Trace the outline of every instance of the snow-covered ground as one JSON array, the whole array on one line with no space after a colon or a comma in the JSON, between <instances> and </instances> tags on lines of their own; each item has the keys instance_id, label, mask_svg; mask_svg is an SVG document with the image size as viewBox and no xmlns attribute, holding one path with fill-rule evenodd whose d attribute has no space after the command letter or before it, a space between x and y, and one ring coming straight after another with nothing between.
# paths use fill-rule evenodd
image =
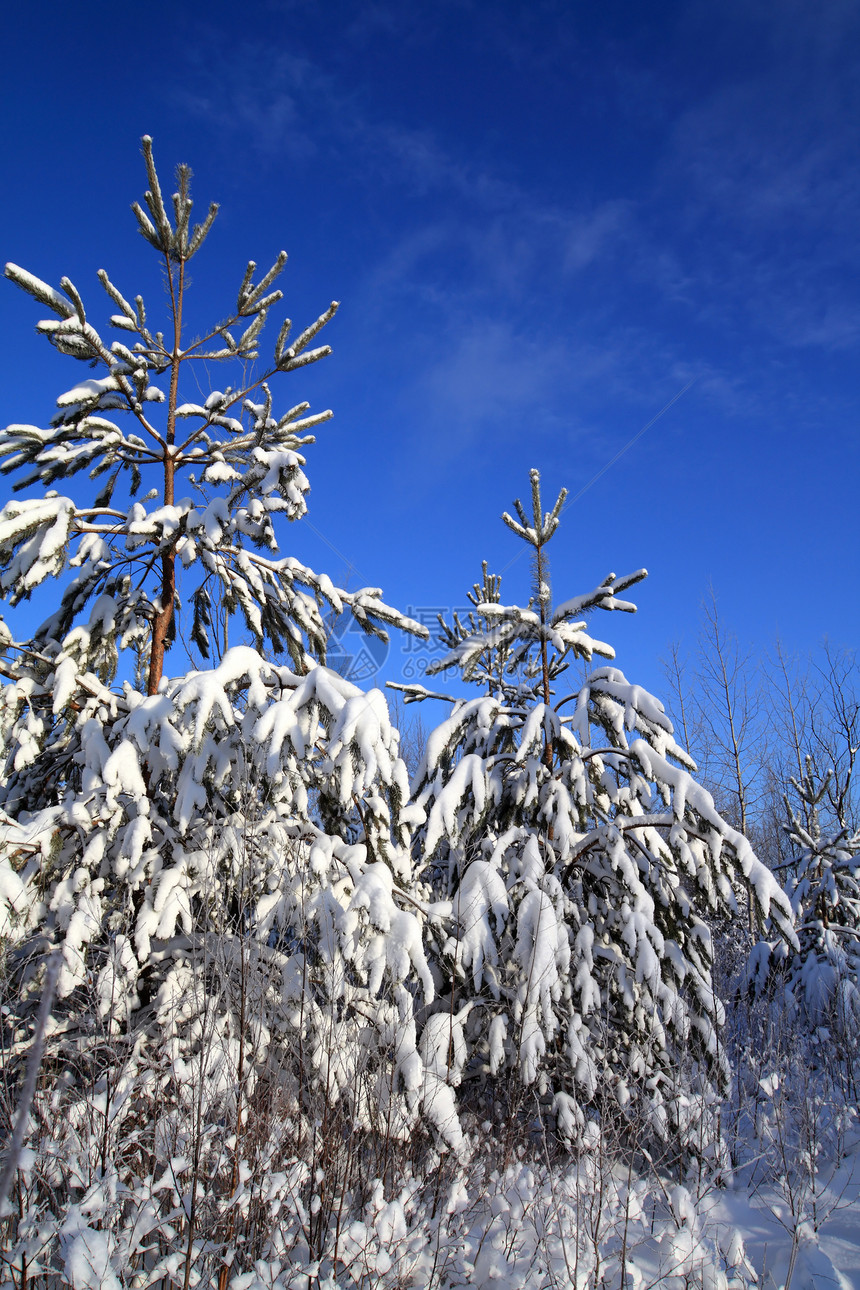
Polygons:
<instances>
[{"instance_id":1,"label":"snow-covered ground","mask_svg":"<svg viewBox=\"0 0 860 1290\"><path fill-rule=\"evenodd\" d=\"M860 1142L855 1141L840 1163L820 1163L814 1191L802 1178L759 1180L754 1167L719 1188L703 1180L685 1187L657 1174L642 1178L601 1160L599 1152L569 1170L561 1167L538 1176L529 1165L515 1166L474 1186L463 1182L451 1188L445 1227L446 1254L434 1268L440 1286L479 1286L487 1290L670 1290L860 1290ZM422 1285L418 1266L392 1252L404 1284Z\"/></svg>"},{"instance_id":2,"label":"snow-covered ground","mask_svg":"<svg viewBox=\"0 0 860 1290\"><path fill-rule=\"evenodd\" d=\"M820 1226L815 1232L811 1197L806 1198L803 1222L795 1223L785 1188L771 1185L748 1191L730 1189L720 1194L710 1210L709 1221L728 1225L742 1234L748 1259L756 1271L761 1290L829 1290L830 1286L845 1290L860 1290L860 1150L855 1149L839 1168L821 1171L825 1177L815 1204Z\"/></svg>"}]
</instances>

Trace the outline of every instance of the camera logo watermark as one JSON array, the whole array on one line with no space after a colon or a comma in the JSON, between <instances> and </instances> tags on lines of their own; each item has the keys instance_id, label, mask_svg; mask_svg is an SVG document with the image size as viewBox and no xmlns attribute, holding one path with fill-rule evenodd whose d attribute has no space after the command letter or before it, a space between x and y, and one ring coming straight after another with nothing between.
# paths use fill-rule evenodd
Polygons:
<instances>
[{"instance_id":1,"label":"camera logo watermark","mask_svg":"<svg viewBox=\"0 0 860 1290\"><path fill-rule=\"evenodd\" d=\"M390 650L390 643L362 631L351 613L345 611L332 621L326 654L327 666L355 685L366 685L384 667Z\"/></svg>"},{"instance_id":2,"label":"camera logo watermark","mask_svg":"<svg viewBox=\"0 0 860 1290\"><path fill-rule=\"evenodd\" d=\"M404 614L429 630L429 640L392 630L393 640L386 642L361 630L350 612L346 611L331 621L327 651L327 665L353 684L366 686L384 669L394 679L410 682L420 682L431 665L445 655L449 648L439 637L438 615L450 622L454 613L465 619L471 607L436 606L405 606Z\"/></svg>"}]
</instances>

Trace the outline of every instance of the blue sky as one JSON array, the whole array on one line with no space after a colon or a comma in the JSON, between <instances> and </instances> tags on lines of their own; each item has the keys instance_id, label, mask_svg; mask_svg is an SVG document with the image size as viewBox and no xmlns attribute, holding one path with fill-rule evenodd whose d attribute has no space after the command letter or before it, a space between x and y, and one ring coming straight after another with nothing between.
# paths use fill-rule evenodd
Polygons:
<instances>
[{"instance_id":1,"label":"blue sky","mask_svg":"<svg viewBox=\"0 0 860 1290\"><path fill-rule=\"evenodd\" d=\"M189 161L199 208L217 199L223 210L193 272L200 320L227 312L248 258L269 262L283 246L291 257L283 282L289 315L304 324L338 298L342 311L326 331L334 356L282 382L283 408L304 398L336 412L309 453L311 521L290 531L290 551L342 583L378 585L399 608L461 605L485 558L504 574L503 600L526 601L530 566L498 515L528 493L528 468L540 467L548 503L563 483L576 496L550 549L554 592L561 601L615 572L648 566L635 619L597 619L594 632L616 644L629 677L662 691L658 659L672 638L693 645L702 597L713 582L725 621L758 649L780 634L789 649L809 649L826 634L843 646L858 643L858 450L860 5L839 0L662 4L491 3L487 0L277 2L67 6L36 0L5 15L3 255L54 283L67 273L99 313L97 268L105 266L125 292L158 302L158 272L127 207L145 188L138 137L152 133L161 174ZM73 383L78 370L33 335L34 306L9 284L0 293L3 421L48 422L54 397ZM676 400L596 482L588 484L671 400ZM387 670L393 678L408 657L395 641Z\"/></svg>"}]
</instances>

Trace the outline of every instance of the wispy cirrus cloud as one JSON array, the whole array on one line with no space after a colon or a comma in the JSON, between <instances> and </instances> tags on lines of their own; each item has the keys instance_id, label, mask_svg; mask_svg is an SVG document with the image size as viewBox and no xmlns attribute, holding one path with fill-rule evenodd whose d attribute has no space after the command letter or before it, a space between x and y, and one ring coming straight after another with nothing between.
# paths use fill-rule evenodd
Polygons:
<instances>
[{"instance_id":1,"label":"wispy cirrus cloud","mask_svg":"<svg viewBox=\"0 0 860 1290\"><path fill-rule=\"evenodd\" d=\"M382 36L399 43L428 42L458 6L422 7L426 25L385 2L361 7L324 66L296 40L287 54L250 39L229 50L215 38L203 45L185 105L224 135L226 148L250 147L264 166L276 167L285 156L337 170L341 184L380 215L378 240L349 283L350 299L370 334L398 347L403 359L394 399L403 410L411 401L418 424L435 424L436 447L450 453L534 415L544 427L587 424L572 408L592 405L600 385L619 403L639 407L664 398L666 383L692 372L709 374L701 389L732 414L759 409L751 368L766 382L772 357L781 346L838 353L858 340L860 313L846 282L844 255L854 242L848 226L860 195L849 130L839 104L854 100L833 34L815 37L819 70L837 62L827 94L803 85L809 57L800 39L782 37L780 8L763 1L752 12L769 52L767 63L680 90L660 73L672 62L636 62L635 44L607 45L588 61L575 23L562 22L549 42L542 24L492 23L486 38L507 58L514 78L545 77L563 94L566 78L580 77L614 106L620 127L647 116L651 149L644 172L614 172L612 185L536 182L489 154L459 146L455 135L380 108L360 74L361 50ZM683 16L688 41L702 40L712 18L706 5ZM738 338L731 354L715 337Z\"/></svg>"},{"instance_id":2,"label":"wispy cirrus cloud","mask_svg":"<svg viewBox=\"0 0 860 1290\"><path fill-rule=\"evenodd\" d=\"M860 38L860 16L855 5L832 2L815 11L791 0L786 5L759 0L734 16L742 32L756 31L756 62L748 56L745 74L721 79L686 104L673 121L656 173L645 241L671 246L671 270L665 258L655 257L656 277L671 289L680 272L686 280L685 292L700 315L728 326L750 326L766 344L839 351L860 338L860 309L850 282L860 266L860 247L855 230L860 191L856 121L860 118L860 84L851 50ZM656 228L659 213L674 208L676 214L667 227ZM712 12L698 11L702 27L712 21Z\"/></svg>"}]
</instances>

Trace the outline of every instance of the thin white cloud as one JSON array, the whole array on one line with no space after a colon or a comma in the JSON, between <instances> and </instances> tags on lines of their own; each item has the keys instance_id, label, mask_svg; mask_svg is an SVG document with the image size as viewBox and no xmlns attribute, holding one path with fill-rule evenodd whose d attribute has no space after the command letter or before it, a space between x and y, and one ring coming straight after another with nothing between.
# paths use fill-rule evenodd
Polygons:
<instances>
[{"instance_id":1,"label":"thin white cloud","mask_svg":"<svg viewBox=\"0 0 860 1290\"><path fill-rule=\"evenodd\" d=\"M738 10L733 21L760 24L771 60L742 79L687 91L686 105L655 145L652 179L632 194L555 202L481 160L462 154L432 131L378 118L344 76L305 57L265 49L253 40L229 51L204 41L199 56L199 84L186 91L186 107L211 120L215 129L274 164L287 156L326 156L360 192L398 191L398 234L366 270L360 294L377 315L415 300L433 312L465 310L467 316L520 310L520 328L533 328L545 301L550 314L563 306L567 280L602 272L606 277L605 348L615 349L610 336L637 329L623 314L624 302L646 287L655 291L654 314L665 308L676 311L667 324L683 347L685 328L677 332L679 316L721 330L750 327L765 343L838 350L856 342L860 318L849 296L842 257L852 244L860 184L852 158L852 120L844 118L845 96L860 109L860 94L848 85L841 64L822 93L820 77L810 89L802 83L812 47L819 74L840 56L834 35L850 21L849 5L825 4L824 33L789 0L798 23L790 38L780 31L785 9L766 0L756 0L751 19ZM619 102L656 100L654 122L669 112L669 97L652 70L632 64L629 44L621 64L605 48L603 70ZM487 37L521 72L561 75L558 48L526 38L514 49L512 23L501 19ZM359 46L382 32L406 38L403 12L381 1L362 8L349 39ZM712 11L693 6L682 19L688 41L707 29ZM579 60L575 23L564 27L565 58ZM443 19L431 7L420 9L433 31ZM410 40L430 39L416 17Z\"/></svg>"},{"instance_id":2,"label":"thin white cloud","mask_svg":"<svg viewBox=\"0 0 860 1290\"><path fill-rule=\"evenodd\" d=\"M732 74L717 78L701 95L690 97L672 126L650 204L646 242L660 252L670 243L671 259L654 257L654 280L672 292L679 274L686 280L682 292L699 318L728 332L748 329L770 348L776 345L837 351L858 341L860 316L851 281L860 265L855 216L860 201L856 125L860 112L860 87L851 50L860 38L860 11L855 4L829 0L813 9L798 0L729 0L716 17L713 7L703 2L684 11L685 41L706 40L710 31L733 32L739 45ZM674 204L676 215L666 230L661 221ZM648 255L639 264L644 275L649 272Z\"/></svg>"}]
</instances>

